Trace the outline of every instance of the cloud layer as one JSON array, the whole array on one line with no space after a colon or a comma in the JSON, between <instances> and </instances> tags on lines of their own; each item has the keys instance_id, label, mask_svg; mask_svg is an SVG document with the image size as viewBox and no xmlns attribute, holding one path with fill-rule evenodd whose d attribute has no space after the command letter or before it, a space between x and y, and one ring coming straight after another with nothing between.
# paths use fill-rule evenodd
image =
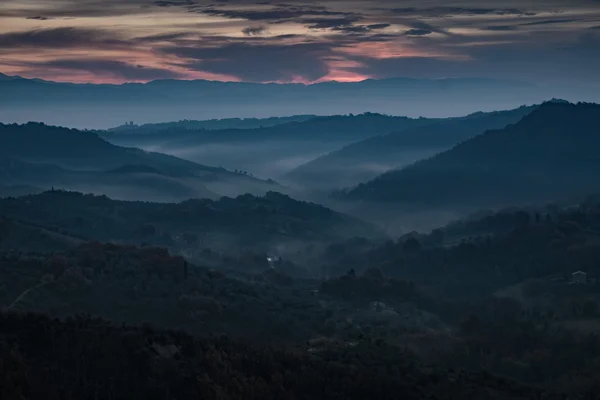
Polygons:
<instances>
[{"instance_id":1,"label":"cloud layer","mask_svg":"<svg viewBox=\"0 0 600 400\"><path fill-rule=\"evenodd\" d=\"M512 0L461 1L375 0L369 1L331 0L318 3L299 0L276 2L177 0L4 0L0 6L0 73L79 82L120 82L178 78L265 82L313 82L329 80L352 81L368 78L407 77L440 78L466 76L509 78L545 83L600 85L600 45L600 3L596 0L534 0L527 2Z\"/></svg>"}]
</instances>

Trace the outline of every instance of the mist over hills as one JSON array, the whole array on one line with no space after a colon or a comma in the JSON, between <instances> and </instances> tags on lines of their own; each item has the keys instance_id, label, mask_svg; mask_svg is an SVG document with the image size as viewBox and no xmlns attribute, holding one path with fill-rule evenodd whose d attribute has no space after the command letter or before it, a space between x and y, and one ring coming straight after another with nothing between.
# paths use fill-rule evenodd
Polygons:
<instances>
[{"instance_id":1,"label":"mist over hills","mask_svg":"<svg viewBox=\"0 0 600 400\"><path fill-rule=\"evenodd\" d=\"M370 111L396 115L439 117L466 115L471 112L513 108L525 103L533 104L555 96L572 99L598 100L594 91L577 88L545 88L521 82L478 78L466 79L443 79L437 80L398 78L381 80L369 80L353 83L327 82L309 85L297 84L267 84L236 82L159 80L144 84L130 83L119 85L55 83L41 80L6 77L0 81L0 119L9 122L41 121L51 124L83 128L110 128L128 121L147 123L173 120L248 117L267 117L304 114L330 115Z\"/></svg>"},{"instance_id":2,"label":"mist over hills","mask_svg":"<svg viewBox=\"0 0 600 400\"><path fill-rule=\"evenodd\" d=\"M518 122L503 129L489 131L466 141L443 153L401 169L386 173L339 195L344 199L390 203L407 206L482 207L545 201L597 192L599 188L596 177L600 164L597 149L600 144L600 105L586 103L572 104L554 101L545 103Z\"/></svg>"},{"instance_id":3,"label":"mist over hills","mask_svg":"<svg viewBox=\"0 0 600 400\"><path fill-rule=\"evenodd\" d=\"M555 100L538 105L445 118L412 118L369 113L318 116L316 112L296 108L289 118L186 120L147 125L125 124L109 130L76 130L36 123L0 125L0 321L0 377L0 396L14 399L67 392L88 398L136 398L142 393L161 398L301 398L528 399L597 399L600 333L600 201L587 193L599 192L600 105ZM480 110L506 100L503 89L530 105L518 84L470 80L365 82L359 84L279 85L162 81L136 85L68 85L3 77L0 83L54 88L55 113L77 99L101 118L115 106L129 113L153 113L161 100L157 119L184 105L210 113L213 106L236 114L230 93L249 103L277 102L293 108L304 101L325 111L325 100L339 108L348 106L340 96L368 107L372 97L392 107L401 98L423 112L443 103L466 110L473 94ZM337 188L372 178L378 169L398 168L345 191ZM111 102L124 91L134 106ZM42 99L33 109L48 113L48 102Z\"/></svg>"},{"instance_id":4,"label":"mist over hills","mask_svg":"<svg viewBox=\"0 0 600 400\"><path fill-rule=\"evenodd\" d=\"M378 135L434 123L436 119L397 117L372 113L366 113L358 115L338 115L323 117L313 117L289 122L287 118L266 120L259 119L255 124L261 124L265 121L265 126L253 128L196 129L189 126L215 126L215 121L203 121L163 124L164 129L156 129L156 125L151 125L148 130L145 126L99 132L103 138L117 145L130 146L167 153L198 162L224 166L229 169L244 169L262 177L271 177L277 179L296 166L327 152L338 149L344 145ZM220 126L238 126L240 122L236 120L222 120Z\"/></svg>"},{"instance_id":5,"label":"mist over hills","mask_svg":"<svg viewBox=\"0 0 600 400\"><path fill-rule=\"evenodd\" d=\"M600 0L290 0L0 0L0 400L600 400L600 25Z\"/></svg>"},{"instance_id":6,"label":"mist over hills","mask_svg":"<svg viewBox=\"0 0 600 400\"><path fill-rule=\"evenodd\" d=\"M278 186L273 181L263 181L247 175L216 167L211 167L163 154L112 145L93 132L56 127L35 123L29 123L24 125L0 125L0 171L4 186L30 186L48 189L52 187L79 190L101 194L109 194L121 199L166 201L183 200L192 197L218 198L223 195L235 195L247 193L262 194Z\"/></svg>"},{"instance_id":7,"label":"mist over hills","mask_svg":"<svg viewBox=\"0 0 600 400\"><path fill-rule=\"evenodd\" d=\"M390 169L395 169L433 155L481 133L489 129L502 128L509 124L514 123L533 110L536 106L524 106L514 110L485 113L477 113L462 117L443 119L428 119L419 124L407 127L403 129L382 135L373 136L362 141L355 142L300 166L286 174L285 178L309 188L314 187L322 189L347 187L366 181Z\"/></svg>"}]
</instances>

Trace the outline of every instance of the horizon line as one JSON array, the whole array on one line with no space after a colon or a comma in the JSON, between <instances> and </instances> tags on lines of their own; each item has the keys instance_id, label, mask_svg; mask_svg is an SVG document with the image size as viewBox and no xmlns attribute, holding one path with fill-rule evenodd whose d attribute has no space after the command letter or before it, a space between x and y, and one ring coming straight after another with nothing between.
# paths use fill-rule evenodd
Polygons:
<instances>
[{"instance_id":1,"label":"horizon line","mask_svg":"<svg viewBox=\"0 0 600 400\"><path fill-rule=\"evenodd\" d=\"M312 86L329 83L342 84L354 84L372 81L378 82L379 81L404 80L415 81L456 81L479 80L520 83L525 84L539 86L539 84L523 80L513 79L494 78L483 76L459 77L421 78L402 76L383 78L367 78L354 81L334 80L336 79L310 82L291 82L269 81L262 82L208 79L184 79L186 78L176 79L172 78L168 79L156 79L144 81L124 81L120 83L100 83L91 81L87 82L76 82L46 79L33 77L33 78L24 77L19 75L8 75L0 72L0 76L2 76L16 80L20 79L32 81L37 81L60 84L83 85L100 85L113 86L136 85L144 85L156 82L200 82L221 83L244 84L267 85L285 85Z\"/></svg>"}]
</instances>

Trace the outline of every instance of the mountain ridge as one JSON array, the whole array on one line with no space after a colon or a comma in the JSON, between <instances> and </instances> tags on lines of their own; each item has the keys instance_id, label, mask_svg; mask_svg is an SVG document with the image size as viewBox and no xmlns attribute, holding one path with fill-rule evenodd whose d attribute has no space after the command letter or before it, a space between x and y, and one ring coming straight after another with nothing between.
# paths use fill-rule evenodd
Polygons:
<instances>
[{"instance_id":1,"label":"mountain ridge","mask_svg":"<svg viewBox=\"0 0 600 400\"><path fill-rule=\"evenodd\" d=\"M231 82L196 80L157 80L146 83L106 84L79 84L19 79L0 81L0 104L4 105L0 118L12 122L41 121L53 124L107 129L128 121L154 123L167 120L251 117L257 118L301 114L327 115L370 111L388 114L401 114L413 117L442 117L463 115L478 110L509 109L524 103L536 103L555 95L555 90L528 83L493 79L407 79L394 79L339 83L321 82L308 85L303 84ZM78 111L67 118L63 113L74 109Z\"/></svg>"},{"instance_id":2,"label":"mountain ridge","mask_svg":"<svg viewBox=\"0 0 600 400\"><path fill-rule=\"evenodd\" d=\"M286 178L301 185L312 185L320 180L324 180L323 185L332 185L340 188L350 186L375 177L381 169L396 169L445 150L462 141L492 128L502 128L508 124L516 122L538 106L522 106L513 110L474 113L466 116L444 119L433 119L420 125L409 126L401 130L374 136L345 146L340 149L317 158L298 167L286 174Z\"/></svg>"},{"instance_id":3,"label":"mountain ridge","mask_svg":"<svg viewBox=\"0 0 600 400\"><path fill-rule=\"evenodd\" d=\"M491 130L461 143L449 150L401 169L381 175L371 181L339 193L340 198L408 204L422 203L451 205L460 203L480 206L497 204L503 201L544 201L567 195L583 195L600 189L594 182L593 171L600 167L600 159L596 156L594 148L600 143L600 122L597 117L600 112L600 105L592 103L567 104L550 100L516 123L499 130Z\"/></svg>"},{"instance_id":4,"label":"mountain ridge","mask_svg":"<svg viewBox=\"0 0 600 400\"><path fill-rule=\"evenodd\" d=\"M4 173L6 179L11 178L10 185L29 185L48 189L52 186L75 189L94 191L94 185L99 186L95 193L101 193L103 189L114 186L110 193L117 193L121 188L130 191L127 186L131 184L134 188L153 191L159 197L172 194L166 188L175 189L176 194L175 199L182 200L189 197L204 196L217 198L221 195L243 194L247 191L251 193L261 193L281 187L273 181L260 180L249 175L227 170L221 167L212 167L179 158L174 156L114 145L101 138L95 131L84 131L59 127L38 123L29 123L22 125L8 125L0 124L0 172ZM139 169L123 168L130 165L145 166L145 172ZM105 174L111 170L118 170L120 174ZM39 172L41 176L36 177L34 172Z\"/></svg>"}]
</instances>

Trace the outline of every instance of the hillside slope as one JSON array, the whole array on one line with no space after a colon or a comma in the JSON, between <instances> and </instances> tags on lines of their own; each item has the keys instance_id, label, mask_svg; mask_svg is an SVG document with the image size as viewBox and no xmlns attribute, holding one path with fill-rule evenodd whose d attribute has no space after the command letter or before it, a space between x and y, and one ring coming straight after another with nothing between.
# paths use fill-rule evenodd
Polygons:
<instances>
[{"instance_id":1,"label":"hillside slope","mask_svg":"<svg viewBox=\"0 0 600 400\"><path fill-rule=\"evenodd\" d=\"M297 350L276 349L266 346L250 346L224 337L200 339L182 333L145 328L117 327L101 320L82 317L60 321L37 315L2 314L0 318L0 365L7 366L8 373L0 375L0 389L4 399L27 398L33 400L52 398L72 399L105 398L124 400L171 398L181 399L198 398L209 400L224 399L268 400L275 399L314 399L351 400L368 398L386 400L397 399L400 392L406 400L475 398L501 400L522 400L534 398L559 399L539 389L483 373L449 370L443 367L432 369L415 363L414 358L392 348L363 344L359 348L330 351L319 357Z\"/></svg>"},{"instance_id":2,"label":"hillside slope","mask_svg":"<svg viewBox=\"0 0 600 400\"><path fill-rule=\"evenodd\" d=\"M432 120L428 123L373 137L349 145L300 166L286 175L286 179L303 186L340 187L351 186L373 178L383 172L404 166L450 148L458 143L491 129L499 129L516 122L531 112L535 107L523 107L513 110L485 113L478 113L458 118Z\"/></svg>"},{"instance_id":3,"label":"hillside slope","mask_svg":"<svg viewBox=\"0 0 600 400\"><path fill-rule=\"evenodd\" d=\"M4 185L24 185L49 189L52 185L61 188L106 194L125 199L173 201L196 197L216 198L220 195L237 195L247 193L262 194L278 186L273 182L262 181L245 174L229 171L223 168L211 167L163 154L112 145L93 132L56 127L33 123L22 125L0 125L0 173ZM107 169L113 173L105 173Z\"/></svg>"},{"instance_id":4,"label":"hillside slope","mask_svg":"<svg viewBox=\"0 0 600 400\"><path fill-rule=\"evenodd\" d=\"M239 169L248 170L260 176L277 178L298 165L346 145L363 139L404 129L431 124L436 119L397 117L371 113L357 115L339 115L320 117L249 129L199 129L193 125L189 126L176 123L164 124L164 129L156 129L152 126L143 126L129 130L101 132L102 137L117 145L131 146L170 154L206 164L221 165L229 169Z\"/></svg>"},{"instance_id":5,"label":"hillside slope","mask_svg":"<svg viewBox=\"0 0 600 400\"><path fill-rule=\"evenodd\" d=\"M343 199L391 203L403 205L431 205L448 206L459 205L476 207L502 205L525 202L540 202L600 191L597 175L600 170L600 157L597 150L600 145L600 105L584 103L576 104L548 102L515 124L500 130L490 131L466 141L443 153L405 168L384 174L339 195Z\"/></svg>"},{"instance_id":6,"label":"hillside slope","mask_svg":"<svg viewBox=\"0 0 600 400\"><path fill-rule=\"evenodd\" d=\"M103 241L123 241L136 244L147 243L179 248L197 248L200 243L206 247L222 248L226 250L249 248L266 251L289 244L298 243L306 244L341 240L357 236L368 237L382 237L381 233L374 226L316 204L297 201L280 193L270 192L261 198L248 195L231 198L224 197L217 201L207 199L165 204L157 203L116 201L104 196L94 196L71 192L55 191L19 198L0 199L0 215L19 220L63 229L75 234Z\"/></svg>"}]
</instances>

